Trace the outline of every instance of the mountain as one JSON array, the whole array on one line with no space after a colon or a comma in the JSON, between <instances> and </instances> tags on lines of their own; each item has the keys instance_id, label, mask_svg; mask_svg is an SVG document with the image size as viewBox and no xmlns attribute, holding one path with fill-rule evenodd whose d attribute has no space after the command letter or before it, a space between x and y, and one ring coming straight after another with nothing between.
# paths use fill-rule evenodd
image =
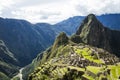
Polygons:
<instances>
[{"instance_id":1,"label":"mountain","mask_svg":"<svg viewBox=\"0 0 120 80\"><path fill-rule=\"evenodd\" d=\"M119 24L120 18L120 14L104 14L106 15L97 16L98 20L100 20L100 23L101 21L104 25L105 26L106 26L111 29L114 30L120 30L120 22Z\"/></svg>"},{"instance_id":2,"label":"mountain","mask_svg":"<svg viewBox=\"0 0 120 80\"><path fill-rule=\"evenodd\" d=\"M13 53L15 57L18 61L18 66L24 66L30 63L37 55L39 53L48 47L52 45L55 39L56 35L57 35L62 31L64 31L69 34L68 35L72 34L72 31L70 31L66 28L65 30L65 27L67 27L71 26L71 24L67 25L64 23L73 23L68 21L72 20L70 19L68 20L64 22L64 21L60 23L53 25L48 24L46 23L42 23L32 24L24 20L12 19L8 19L0 18L0 39L4 41L4 42L7 46L9 50ZM71 29L72 30L73 26ZM64 27L61 27L62 26Z\"/></svg>"},{"instance_id":3,"label":"mountain","mask_svg":"<svg viewBox=\"0 0 120 80\"><path fill-rule=\"evenodd\" d=\"M67 44L69 39L68 38L66 34L62 32L62 34L61 32L59 36L57 36L57 40L56 38L55 42L52 47L49 48L45 51L41 53L33 60L31 64L27 65L23 71L23 78L26 80L27 80L28 75L36 68L40 65L40 62L39 62L44 54L48 53L45 58L46 59L42 59L43 61L47 59L54 58L52 57L56 56L56 52L50 53L49 55L50 50L53 50L51 52L57 49L60 45L64 45ZM26 71L27 71L27 72L26 73Z\"/></svg>"},{"instance_id":4,"label":"mountain","mask_svg":"<svg viewBox=\"0 0 120 80\"><path fill-rule=\"evenodd\" d=\"M66 32L67 35L71 35L76 32L76 31L84 18L83 16L74 16L76 17L71 17L65 20L58 23L54 25L55 27L54 26L55 30L54 28L55 31L60 30L57 32Z\"/></svg>"},{"instance_id":5,"label":"mountain","mask_svg":"<svg viewBox=\"0 0 120 80\"><path fill-rule=\"evenodd\" d=\"M95 46L99 48L105 49L111 53L115 54L118 56L120 56L119 52L120 52L119 48L120 44L120 40L119 35L120 34L119 30L119 25L120 15L118 14L107 14L105 15L97 16L97 18L93 17L92 22L90 24L90 33L88 30L89 35L87 34L83 36L81 36L85 38L81 38L79 35L82 35L80 34L78 35L74 34L73 36L72 34L76 32L79 28L81 23L83 24L82 21L85 17L83 16L78 16L72 17L63 21L53 25L46 23L41 23L33 24L24 20L12 19L8 19L0 18L0 40L2 40L9 51L10 52L14 55L14 57L17 61L15 62L11 59L10 62L7 62L8 65L9 63L15 66L17 66L21 67L26 65L30 63L38 54L39 52L42 56L43 51L47 48L51 46L53 44L56 37L60 32L65 32L67 36L68 35L72 35L71 38L70 36L70 41L74 43L90 43L87 45ZM41 58L43 56L39 57L38 55L37 60L35 58L35 62L38 62ZM99 35L97 36L91 32L97 33L98 31ZM33 61L32 64L36 66L38 64ZM99 27L95 27L98 23L99 25ZM93 37L91 38L89 38L85 36ZM94 27L94 29L92 29L92 27L93 25ZM87 22L87 21L83 23L86 24ZM104 25L104 26L101 24L102 22ZM103 28L105 30L102 32ZM6 58L3 60L7 59L8 55L7 58L5 55ZM12 64L12 62L13 62L16 64ZM96 20L93 21L93 18L94 19ZM32 68L33 69L34 69L33 65ZM83 32L82 32L83 34L85 33ZM95 40L92 39L95 38ZM17 72L16 70L15 74ZM85 30L87 30L86 28ZM3 55L2 57L4 57ZM85 42L84 40L85 39Z\"/></svg>"},{"instance_id":6,"label":"mountain","mask_svg":"<svg viewBox=\"0 0 120 80\"><path fill-rule=\"evenodd\" d=\"M0 39L4 41L8 48L14 55L16 59L17 59L19 64L17 65L22 66L26 65L31 62L32 59L36 57L37 53L38 53L43 50L44 50L44 48L46 47L42 46L42 41L44 41L42 37L36 32L37 31L33 29L33 25L32 24L28 22L23 20L9 19L5 19L1 18L0 21Z\"/></svg>"},{"instance_id":7,"label":"mountain","mask_svg":"<svg viewBox=\"0 0 120 80\"><path fill-rule=\"evenodd\" d=\"M38 23L34 25L34 29L42 36L43 36L44 42L43 40L42 45L45 45L47 46L45 47L51 46L54 41L55 38L58 33L58 32L54 30L52 25L45 23ZM48 45L46 45L46 44L47 44Z\"/></svg>"},{"instance_id":8,"label":"mountain","mask_svg":"<svg viewBox=\"0 0 120 80\"><path fill-rule=\"evenodd\" d=\"M8 69L9 70L9 68L5 67L4 69L3 66L0 68L1 75L7 75L7 77L13 77L18 71L18 67L17 66L21 67L26 65L30 63L37 55L39 53L46 49L48 47L52 45L56 36L57 35L62 31L66 31L68 34L69 35L73 33L68 30L64 28L67 26L68 27L65 23L72 23L72 22L73 21L69 22L71 19L68 20L64 22L59 23L59 25L55 24L56 25L51 25L46 23L42 23L32 24L31 23L24 20L12 19L8 19L0 18L0 41L1 39L4 43L7 49L13 56L14 54L14 59L18 60L16 61L12 60L9 56L1 53L2 54L1 58L3 61L3 57L5 61L2 62L1 62L3 65L3 62L11 67L12 65L14 69L13 69L10 70L11 72L10 76L8 75L9 71L8 72L4 72ZM64 27L60 27L63 25L65 25ZM10 61L8 62L4 62L6 61ZM70 27L71 24L69 24ZM12 72L11 70L12 70L14 71Z\"/></svg>"},{"instance_id":9,"label":"mountain","mask_svg":"<svg viewBox=\"0 0 120 80\"><path fill-rule=\"evenodd\" d=\"M11 68L10 72L11 70L12 75L11 73L10 76L7 74L10 73L9 71L7 73L6 71L7 69L10 70L9 69L8 67L3 68L2 64L0 69L0 70L2 73L0 74L8 75L7 77L13 77L12 76L17 72L18 72L17 66L21 67L26 65L30 63L37 55L37 54L41 52L48 47L52 45L56 36L57 35L62 31L67 31L69 36L72 32L68 32L67 28L65 29L67 25L63 22L64 23L59 23L59 25L51 25L46 23L42 23L32 24L24 20L12 19L8 19L0 18L0 40L2 40L7 47L6 47L9 52L7 53L11 52L14 57L17 61L12 60L12 58L10 56L6 55L1 52L0 54L3 54L1 55L1 59L2 61L4 57L4 60L6 61L1 62L3 64L4 63L10 66L10 69L13 65L15 69L16 70L12 69ZM67 19L67 23L71 23L73 22L69 22L72 19L68 20ZM66 25L66 26L63 27L60 26L65 25ZM10 61L8 62L4 62L7 61ZM14 71L12 72L11 69ZM69 24L70 27L71 24ZM16 65L16 69L15 67ZM4 69L6 68L6 70Z\"/></svg>"},{"instance_id":10,"label":"mountain","mask_svg":"<svg viewBox=\"0 0 120 80\"><path fill-rule=\"evenodd\" d=\"M102 48L106 50L115 54L120 57L120 50L117 48L120 47L120 43L119 42L120 38L117 36L120 35L120 31L111 30L108 28L103 26L100 21L98 21L96 17L94 16L96 15L91 14L87 16L84 20L76 33L76 35L80 35L81 38L84 43L100 48Z\"/></svg>"},{"instance_id":11,"label":"mountain","mask_svg":"<svg viewBox=\"0 0 120 80\"><path fill-rule=\"evenodd\" d=\"M50 28L44 29L41 30L41 28L37 29L37 25L38 24L34 25L24 20L10 19L6 19L0 18L0 38L1 42L0 60L1 61L0 68L0 80L6 80L5 77L10 78L11 78L16 74L18 73L19 69L19 67L25 66L30 63L36 57L38 53L42 51L51 45L54 40L52 39L55 37L53 32L52 31L51 33ZM48 29L50 32L47 32ZM46 30L47 33L45 33ZM43 30L44 32L42 32ZM50 36L51 35L53 36Z\"/></svg>"},{"instance_id":12,"label":"mountain","mask_svg":"<svg viewBox=\"0 0 120 80\"><path fill-rule=\"evenodd\" d=\"M54 43L50 48L45 51L35 59L34 60L35 64L37 63L38 65L33 67L35 67L35 68L33 72L29 75L28 80L72 80L115 80L120 79L120 67L120 59L113 49L117 50L120 44L118 43L119 41L117 39L118 36L120 31L111 30L111 29L104 27L104 25L92 14L90 14L84 19L82 23L78 29L75 34L70 37L66 37L68 36L64 33L60 33L56 39Z\"/></svg>"},{"instance_id":13,"label":"mountain","mask_svg":"<svg viewBox=\"0 0 120 80\"><path fill-rule=\"evenodd\" d=\"M109 28L113 30L120 30L120 22L119 24L120 18L120 14L103 14L105 15L96 16L96 17L104 26ZM58 25L59 26L60 24L60 27L64 27L66 31L67 29L68 31L69 26L71 26L70 31L71 32L73 32L69 34L75 33L75 32L79 27L79 26L84 18L86 17L84 16L75 16L70 18L69 18L54 25Z\"/></svg>"},{"instance_id":14,"label":"mountain","mask_svg":"<svg viewBox=\"0 0 120 80\"><path fill-rule=\"evenodd\" d=\"M111 34L112 39L110 40L111 48L112 52L118 56L119 58L120 56L119 52L120 54L120 48L119 50L120 45L120 41L119 34L120 36L120 31L117 31L113 30L112 29Z\"/></svg>"},{"instance_id":15,"label":"mountain","mask_svg":"<svg viewBox=\"0 0 120 80\"><path fill-rule=\"evenodd\" d=\"M18 68L20 68L16 66L18 62L17 63L17 59L14 57L13 53L11 53L5 44L1 39L0 42L0 80L10 80L8 79L12 78L13 75L16 75L14 74L18 72Z\"/></svg>"},{"instance_id":16,"label":"mountain","mask_svg":"<svg viewBox=\"0 0 120 80\"><path fill-rule=\"evenodd\" d=\"M110 34L111 36L111 34L109 29L104 27L97 19L95 16L96 15L91 14L87 16L84 20L79 28L76 33L76 35L80 35L81 38L84 43L94 46L102 48L108 50L110 50L110 41L108 40L111 40Z\"/></svg>"},{"instance_id":17,"label":"mountain","mask_svg":"<svg viewBox=\"0 0 120 80\"><path fill-rule=\"evenodd\" d=\"M61 32L63 31L66 32L67 35L71 35L71 34L75 33L75 32L79 27L79 26L84 18L86 17L82 16L75 16L60 22L56 24L52 25L46 23L42 23L32 24L24 20L10 19L6 19L0 18L0 39L3 40L8 47L9 49L15 56L18 60L20 64L18 65L23 66L29 64L32 60L32 59L36 57L37 54L53 44L54 41L56 36L57 35ZM120 15L118 14L108 14L104 15L98 16L97 17L100 21L101 22L106 26L107 26L112 29L119 30L119 23ZM27 61L23 63L22 63L23 61ZM19 55L20 54L22 55Z\"/></svg>"}]
</instances>

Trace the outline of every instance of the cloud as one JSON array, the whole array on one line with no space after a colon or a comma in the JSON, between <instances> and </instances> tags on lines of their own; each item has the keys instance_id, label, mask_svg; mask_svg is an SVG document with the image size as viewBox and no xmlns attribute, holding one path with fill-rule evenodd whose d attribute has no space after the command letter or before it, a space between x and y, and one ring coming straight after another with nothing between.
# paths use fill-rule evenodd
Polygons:
<instances>
[{"instance_id":1,"label":"cloud","mask_svg":"<svg viewBox=\"0 0 120 80\"><path fill-rule=\"evenodd\" d=\"M89 13L93 13L97 15L99 15L109 13L109 14L112 13L120 13L120 0L89 0L83 1L85 0L79 0L79 1L78 5L77 2L75 7L76 9L79 13L80 14L84 15L88 15ZM80 3L82 4L79 4Z\"/></svg>"},{"instance_id":2,"label":"cloud","mask_svg":"<svg viewBox=\"0 0 120 80\"><path fill-rule=\"evenodd\" d=\"M11 1L13 0L0 0L0 10L2 10L9 7L11 5L15 3Z\"/></svg>"},{"instance_id":3,"label":"cloud","mask_svg":"<svg viewBox=\"0 0 120 80\"><path fill-rule=\"evenodd\" d=\"M29 21L34 23L39 22L41 22L56 23L70 17L74 16L83 15L85 16L89 14L89 13L93 13L97 15L112 13L120 13L120 0L0 0L0 15L1 17L16 18L21 19L25 19Z\"/></svg>"},{"instance_id":4,"label":"cloud","mask_svg":"<svg viewBox=\"0 0 120 80\"><path fill-rule=\"evenodd\" d=\"M65 2L68 0L19 0L19 4L15 5L17 6L21 7L19 6L25 7L26 6L30 6L43 5L54 3L58 3Z\"/></svg>"},{"instance_id":5,"label":"cloud","mask_svg":"<svg viewBox=\"0 0 120 80\"><path fill-rule=\"evenodd\" d=\"M11 0L0 0L0 16L3 17L13 17L13 14L12 16L11 11L15 9L13 6L18 0L15 1Z\"/></svg>"},{"instance_id":6,"label":"cloud","mask_svg":"<svg viewBox=\"0 0 120 80\"><path fill-rule=\"evenodd\" d=\"M14 16L14 18L17 18L24 19L24 18L34 23L39 22L50 22L49 18L50 19L52 18L50 17L55 17L56 15L56 17L60 15L61 15L61 13L56 11L55 13L53 10L44 9L46 10L39 9L39 10L33 7L29 8L31 7L27 8L29 7L25 8L22 8L19 10L12 11L12 13Z\"/></svg>"}]
</instances>

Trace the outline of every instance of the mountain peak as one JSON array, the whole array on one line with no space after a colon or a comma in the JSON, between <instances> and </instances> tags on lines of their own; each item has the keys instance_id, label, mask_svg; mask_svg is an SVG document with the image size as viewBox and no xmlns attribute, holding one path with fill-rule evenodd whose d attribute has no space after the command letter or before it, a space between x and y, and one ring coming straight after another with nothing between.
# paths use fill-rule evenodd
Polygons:
<instances>
[{"instance_id":1,"label":"mountain peak","mask_svg":"<svg viewBox=\"0 0 120 80\"><path fill-rule=\"evenodd\" d=\"M93 14L90 14L86 17L95 18L97 17Z\"/></svg>"},{"instance_id":2,"label":"mountain peak","mask_svg":"<svg viewBox=\"0 0 120 80\"><path fill-rule=\"evenodd\" d=\"M78 30L77 29L76 35L80 35L81 39L82 39L82 43L83 42L90 45L103 48L106 49L107 48L108 50L109 42L110 39L107 34L108 32L105 31L110 31L108 29L104 27L101 23L96 17L94 14L89 14L83 21L81 25Z\"/></svg>"},{"instance_id":3,"label":"mountain peak","mask_svg":"<svg viewBox=\"0 0 120 80\"><path fill-rule=\"evenodd\" d=\"M94 30L92 29L99 30L99 28L103 28L104 27L100 22L100 20L99 22L94 14L89 14L83 21L81 25L77 31L76 34L79 35L84 31L84 32L88 32L90 29ZM83 30L83 31L82 32L82 30Z\"/></svg>"},{"instance_id":4,"label":"mountain peak","mask_svg":"<svg viewBox=\"0 0 120 80\"><path fill-rule=\"evenodd\" d=\"M64 32L61 32L57 37L53 46L56 47L57 47L61 45L66 45L64 44L68 43L69 38L67 36Z\"/></svg>"},{"instance_id":5,"label":"mountain peak","mask_svg":"<svg viewBox=\"0 0 120 80\"><path fill-rule=\"evenodd\" d=\"M90 20L94 22L98 21L95 15L94 14L90 14L85 18L89 21Z\"/></svg>"},{"instance_id":6,"label":"mountain peak","mask_svg":"<svg viewBox=\"0 0 120 80\"><path fill-rule=\"evenodd\" d=\"M85 23L89 23L94 22L94 23L98 22L98 21L95 15L93 14L89 14L84 20L83 22Z\"/></svg>"},{"instance_id":7,"label":"mountain peak","mask_svg":"<svg viewBox=\"0 0 120 80\"><path fill-rule=\"evenodd\" d=\"M89 29L96 27L103 27L103 25L99 22L94 14L89 14L83 21L81 25L77 31L76 34L78 35L83 31L80 31L84 28ZM87 29L87 31L88 31L88 30Z\"/></svg>"}]
</instances>

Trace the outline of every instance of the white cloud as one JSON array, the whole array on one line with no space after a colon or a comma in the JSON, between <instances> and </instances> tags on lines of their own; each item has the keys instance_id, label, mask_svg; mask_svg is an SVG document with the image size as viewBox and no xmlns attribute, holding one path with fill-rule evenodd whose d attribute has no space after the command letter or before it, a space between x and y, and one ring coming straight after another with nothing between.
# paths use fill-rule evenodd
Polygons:
<instances>
[{"instance_id":1,"label":"white cloud","mask_svg":"<svg viewBox=\"0 0 120 80\"><path fill-rule=\"evenodd\" d=\"M1 10L8 7L14 3L14 2L11 1L13 0L0 0L0 10Z\"/></svg>"},{"instance_id":2,"label":"white cloud","mask_svg":"<svg viewBox=\"0 0 120 80\"><path fill-rule=\"evenodd\" d=\"M88 15L89 13L93 13L99 15L109 13L120 13L120 0L89 0L83 1L85 0L79 0L79 3L77 4L76 5L76 9L80 14L84 15ZM79 4L80 2L82 4Z\"/></svg>"},{"instance_id":3,"label":"white cloud","mask_svg":"<svg viewBox=\"0 0 120 80\"><path fill-rule=\"evenodd\" d=\"M0 0L0 16L5 17L13 18L24 19L28 20L32 22L44 22L55 23L65 19L72 16L83 15L88 15L89 13L93 13L99 15L109 13L120 13L120 0L15 0Z\"/></svg>"}]
</instances>

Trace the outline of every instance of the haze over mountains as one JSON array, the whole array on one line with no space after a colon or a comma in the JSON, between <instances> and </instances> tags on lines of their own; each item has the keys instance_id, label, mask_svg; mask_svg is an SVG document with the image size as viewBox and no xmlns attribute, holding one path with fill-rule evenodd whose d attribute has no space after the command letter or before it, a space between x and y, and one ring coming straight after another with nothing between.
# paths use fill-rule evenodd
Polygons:
<instances>
[{"instance_id":1,"label":"haze over mountains","mask_svg":"<svg viewBox=\"0 0 120 80\"><path fill-rule=\"evenodd\" d=\"M31 24L31 23L24 20L10 19L6 19L0 18L0 43L1 47L0 51L0 60L3 64L0 65L4 66L0 68L0 72L5 73L3 74L9 76L7 77L12 77L17 71L18 73L18 67L26 66L28 64L41 52L45 50L45 49L49 47L53 44L56 37L60 32L64 32L68 35L72 35L73 34L77 31L77 33L76 34L81 36L82 37L81 41L87 44L89 44L96 47L102 48L109 51L109 52L114 53L118 56L120 56L119 54L120 40L119 36L120 34L119 29L120 31L120 22L119 24L120 18L120 14L109 14L107 15L97 16L98 20L95 18L93 18L89 24L85 24L88 23L88 19L87 21L86 18L84 22L81 21L85 18L81 16L76 16L63 21L59 23L53 25L45 23L43 23ZM11 75L8 75L10 72L11 72L10 69L14 69L12 74ZM90 27L86 28L88 27L85 28L84 26L86 25ZM113 31L109 29L117 30L119 31ZM6 64L9 65L6 69L6 65ZM15 68L11 68L12 66L17 67ZM94 33L99 33L97 34L92 34ZM98 21L99 19L100 21L100 22ZM103 25L101 24L102 22L103 24ZM105 26L105 27L103 26L104 24ZM7 69L8 71L5 71ZM81 28L80 26L81 24Z\"/></svg>"}]
</instances>

